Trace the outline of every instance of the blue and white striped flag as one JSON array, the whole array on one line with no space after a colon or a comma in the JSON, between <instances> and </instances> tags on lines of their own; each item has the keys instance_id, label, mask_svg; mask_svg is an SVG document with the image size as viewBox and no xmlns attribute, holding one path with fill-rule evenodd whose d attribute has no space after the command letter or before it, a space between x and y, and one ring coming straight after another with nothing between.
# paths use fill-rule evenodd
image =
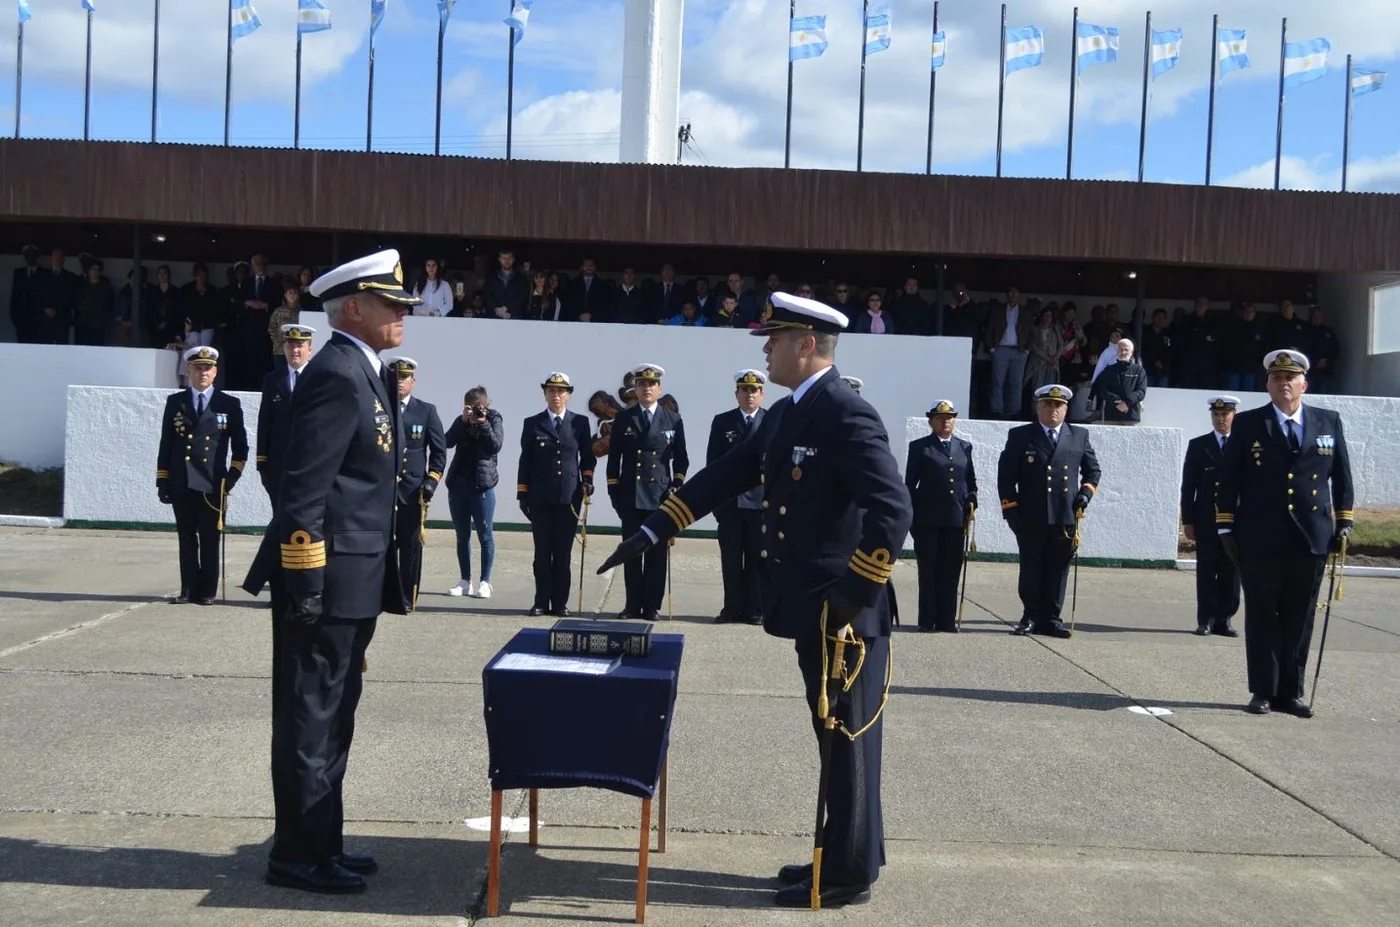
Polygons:
<instances>
[{"instance_id":1,"label":"blue and white striped flag","mask_svg":"<svg viewBox=\"0 0 1400 927\"><path fill-rule=\"evenodd\" d=\"M513 0L513 5L510 15L503 21L512 30L512 44L518 44L524 37L533 3L533 0Z\"/></svg>"},{"instance_id":2,"label":"blue and white striped flag","mask_svg":"<svg viewBox=\"0 0 1400 927\"><path fill-rule=\"evenodd\" d=\"M81 4L83 9L89 12L96 12L95 4L95 0L81 0Z\"/></svg>"},{"instance_id":3,"label":"blue and white striped flag","mask_svg":"<svg viewBox=\"0 0 1400 927\"><path fill-rule=\"evenodd\" d=\"M1020 70L1039 66L1042 62L1044 54L1044 36L1041 27L1029 26L1006 30L1005 61L1005 74L1008 75Z\"/></svg>"},{"instance_id":4,"label":"blue and white striped flag","mask_svg":"<svg viewBox=\"0 0 1400 927\"><path fill-rule=\"evenodd\" d=\"M445 26L449 19L455 5L456 0L437 0L440 20L440 25Z\"/></svg>"},{"instance_id":5,"label":"blue and white striped flag","mask_svg":"<svg viewBox=\"0 0 1400 927\"><path fill-rule=\"evenodd\" d=\"M1218 76L1223 78L1228 73L1250 67L1250 60L1247 50L1247 30L1220 29L1218 33L1217 57L1218 61Z\"/></svg>"},{"instance_id":6,"label":"blue and white striped flag","mask_svg":"<svg viewBox=\"0 0 1400 927\"><path fill-rule=\"evenodd\" d=\"M249 36L262 26L261 21L251 4L251 0L232 0L230 31L234 40Z\"/></svg>"},{"instance_id":7,"label":"blue and white striped flag","mask_svg":"<svg viewBox=\"0 0 1400 927\"><path fill-rule=\"evenodd\" d=\"M1327 61L1332 47L1326 38L1317 38L1303 42L1285 44L1284 63L1284 84L1285 88L1313 81L1325 77Z\"/></svg>"},{"instance_id":8,"label":"blue and white striped flag","mask_svg":"<svg viewBox=\"0 0 1400 927\"><path fill-rule=\"evenodd\" d=\"M1351 81L1351 93L1353 97L1362 95L1380 90L1386 79L1387 72L1353 66Z\"/></svg>"},{"instance_id":9,"label":"blue and white striped flag","mask_svg":"<svg viewBox=\"0 0 1400 927\"><path fill-rule=\"evenodd\" d=\"M828 42L825 29L827 20L825 14L791 18L790 25L789 62L820 57L828 47Z\"/></svg>"},{"instance_id":10,"label":"blue and white striped flag","mask_svg":"<svg viewBox=\"0 0 1400 927\"><path fill-rule=\"evenodd\" d=\"M1105 27L1079 22L1076 28L1076 50L1077 70L1080 74L1087 66L1117 62L1119 45L1119 31L1117 27Z\"/></svg>"},{"instance_id":11,"label":"blue and white striped flag","mask_svg":"<svg viewBox=\"0 0 1400 927\"><path fill-rule=\"evenodd\" d=\"M946 47L947 41L945 32L940 31L934 33L932 37L931 52L931 70L936 70L940 68L944 65L946 57Z\"/></svg>"},{"instance_id":12,"label":"blue and white striped flag","mask_svg":"<svg viewBox=\"0 0 1400 927\"><path fill-rule=\"evenodd\" d=\"M22 26L26 22L30 19L32 15L28 4L28 0L18 0L18 8L17 12L18 18L18 24Z\"/></svg>"},{"instance_id":13,"label":"blue and white striped flag","mask_svg":"<svg viewBox=\"0 0 1400 927\"><path fill-rule=\"evenodd\" d=\"M1151 75L1153 80L1178 64L1184 32L1179 28L1165 31L1153 31L1151 39Z\"/></svg>"},{"instance_id":14,"label":"blue and white striped flag","mask_svg":"<svg viewBox=\"0 0 1400 927\"><path fill-rule=\"evenodd\" d=\"M330 10L319 0L298 0L298 8L297 31L299 35L329 30L332 28Z\"/></svg>"},{"instance_id":15,"label":"blue and white striped flag","mask_svg":"<svg viewBox=\"0 0 1400 927\"><path fill-rule=\"evenodd\" d=\"M864 52L866 56L888 49L891 43L891 13L887 10L869 15L865 24Z\"/></svg>"},{"instance_id":16,"label":"blue and white striped flag","mask_svg":"<svg viewBox=\"0 0 1400 927\"><path fill-rule=\"evenodd\" d=\"M375 36L385 16L387 0L370 0L371 25L370 26L370 47L374 48Z\"/></svg>"}]
</instances>

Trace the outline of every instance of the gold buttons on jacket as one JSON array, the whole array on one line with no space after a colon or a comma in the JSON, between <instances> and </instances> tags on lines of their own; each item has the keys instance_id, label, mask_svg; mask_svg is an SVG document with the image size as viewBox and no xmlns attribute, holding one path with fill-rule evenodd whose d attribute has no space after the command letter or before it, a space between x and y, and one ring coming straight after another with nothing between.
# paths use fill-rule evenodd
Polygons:
<instances>
[{"instance_id":1,"label":"gold buttons on jacket","mask_svg":"<svg viewBox=\"0 0 1400 927\"><path fill-rule=\"evenodd\" d=\"M785 505L780 507L778 513L781 516L785 516L787 513L787 509ZM766 508L766 502L765 505Z\"/></svg>"},{"instance_id":2,"label":"gold buttons on jacket","mask_svg":"<svg viewBox=\"0 0 1400 927\"><path fill-rule=\"evenodd\" d=\"M1290 503L1287 507L1290 512L1294 510L1294 505Z\"/></svg>"},{"instance_id":3,"label":"gold buttons on jacket","mask_svg":"<svg viewBox=\"0 0 1400 927\"><path fill-rule=\"evenodd\" d=\"M765 499L761 504L761 508L765 510L769 508L769 501ZM782 510L780 510L780 514L782 514Z\"/></svg>"},{"instance_id":4,"label":"gold buttons on jacket","mask_svg":"<svg viewBox=\"0 0 1400 927\"><path fill-rule=\"evenodd\" d=\"M778 540L782 541L785 540L785 535L783 531L779 531L777 535Z\"/></svg>"}]
</instances>

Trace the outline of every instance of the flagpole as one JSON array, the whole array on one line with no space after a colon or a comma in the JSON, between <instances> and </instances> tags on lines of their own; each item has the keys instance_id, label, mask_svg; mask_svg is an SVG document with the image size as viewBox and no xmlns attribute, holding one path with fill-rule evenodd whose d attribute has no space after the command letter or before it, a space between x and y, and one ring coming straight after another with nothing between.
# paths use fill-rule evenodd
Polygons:
<instances>
[{"instance_id":1,"label":"flagpole","mask_svg":"<svg viewBox=\"0 0 1400 927\"><path fill-rule=\"evenodd\" d=\"M446 20L440 16L437 49L436 91L435 130L434 155L440 155L442 101L443 61Z\"/></svg>"},{"instance_id":2,"label":"flagpole","mask_svg":"<svg viewBox=\"0 0 1400 927\"><path fill-rule=\"evenodd\" d=\"M792 124L792 108L794 77L794 66L791 47L792 22L795 17L795 6L796 0L790 0L789 17L789 60L787 68L787 91L786 102L784 165L785 169L790 167L791 134Z\"/></svg>"},{"instance_id":3,"label":"flagpole","mask_svg":"<svg viewBox=\"0 0 1400 927\"><path fill-rule=\"evenodd\" d=\"M87 14L85 81L84 110L84 141L88 140L90 136L90 111L92 80L92 51L93 11L88 9Z\"/></svg>"},{"instance_id":4,"label":"flagpole","mask_svg":"<svg viewBox=\"0 0 1400 927\"><path fill-rule=\"evenodd\" d=\"M506 142L506 159L511 161L512 155L513 109L513 83L515 52L514 29L508 26L508 76ZM511 0L506 0L512 11L514 6Z\"/></svg>"},{"instance_id":5,"label":"flagpole","mask_svg":"<svg viewBox=\"0 0 1400 927\"><path fill-rule=\"evenodd\" d=\"M1341 191L1347 193L1349 154L1352 113L1352 82L1353 76L1352 55L1348 54L1346 64L1344 123L1344 131L1342 157Z\"/></svg>"},{"instance_id":6,"label":"flagpole","mask_svg":"<svg viewBox=\"0 0 1400 927\"><path fill-rule=\"evenodd\" d=\"M370 19L371 17L370 38L368 57L367 117L366 152L370 152L372 148L373 96L374 90L374 75L375 55L373 10L371 6Z\"/></svg>"},{"instance_id":7,"label":"flagpole","mask_svg":"<svg viewBox=\"0 0 1400 927\"><path fill-rule=\"evenodd\" d=\"M295 63L295 93L294 116L294 148L299 148L300 119L301 105L302 61L302 41L303 37L298 23L298 30L296 40Z\"/></svg>"},{"instance_id":8,"label":"flagpole","mask_svg":"<svg viewBox=\"0 0 1400 927\"><path fill-rule=\"evenodd\" d=\"M863 168L863 137L865 102L866 68L866 50L868 35L868 12L869 0L862 0L863 12L861 39L861 61L859 90L858 129L857 172L861 172Z\"/></svg>"},{"instance_id":9,"label":"flagpole","mask_svg":"<svg viewBox=\"0 0 1400 927\"><path fill-rule=\"evenodd\" d=\"M1281 47L1279 77L1279 88L1276 139L1276 155L1275 160L1273 190L1280 189L1285 89L1287 18L1283 17L1281 28Z\"/></svg>"},{"instance_id":10,"label":"flagpole","mask_svg":"<svg viewBox=\"0 0 1400 927\"><path fill-rule=\"evenodd\" d=\"M1219 44L1218 35L1218 14L1214 14L1213 19L1210 59L1211 63L1208 110L1208 125L1206 149L1205 185L1209 186L1211 182L1211 176L1216 88L1218 77Z\"/></svg>"},{"instance_id":11,"label":"flagpole","mask_svg":"<svg viewBox=\"0 0 1400 927\"><path fill-rule=\"evenodd\" d=\"M931 175L933 145L936 83L937 69L932 67L932 61L930 61L930 75L928 119L926 153L926 175ZM933 11L933 23L932 28L934 36L938 33L939 11L939 0L935 0Z\"/></svg>"},{"instance_id":12,"label":"flagpole","mask_svg":"<svg viewBox=\"0 0 1400 927\"><path fill-rule=\"evenodd\" d=\"M23 49L24 26L21 22L18 26L17 41L15 108L15 115L14 138L20 138L20 132L22 91L22 71Z\"/></svg>"},{"instance_id":13,"label":"flagpole","mask_svg":"<svg viewBox=\"0 0 1400 927\"><path fill-rule=\"evenodd\" d=\"M1066 180L1072 179L1073 147L1078 65L1077 33L1079 10L1077 6L1073 10L1073 21L1071 45L1071 61L1069 115L1066 172Z\"/></svg>"},{"instance_id":14,"label":"flagpole","mask_svg":"<svg viewBox=\"0 0 1400 927\"><path fill-rule=\"evenodd\" d=\"M996 152L995 156L996 166L995 175L999 178L1002 174L1002 156L1004 101L1005 83L1007 6L1004 2L1001 6L1000 58L998 105Z\"/></svg>"},{"instance_id":15,"label":"flagpole","mask_svg":"<svg viewBox=\"0 0 1400 927\"><path fill-rule=\"evenodd\" d=\"M228 7L226 65L226 81L224 127L224 145L228 146L230 142L231 110L231 86L233 43L232 22L233 0L229 0Z\"/></svg>"},{"instance_id":16,"label":"flagpole","mask_svg":"<svg viewBox=\"0 0 1400 927\"><path fill-rule=\"evenodd\" d=\"M158 66L159 44L160 0L155 0L154 5L153 28L153 56L152 89L151 124L151 143L157 142L158 91L158 80L159 70Z\"/></svg>"},{"instance_id":17,"label":"flagpole","mask_svg":"<svg viewBox=\"0 0 1400 927\"><path fill-rule=\"evenodd\" d=\"M1150 80L1152 49L1152 14L1149 10L1146 15L1144 50L1143 83L1140 123L1139 153L1138 172L1137 179L1139 183L1143 182L1145 173L1145 147L1147 131Z\"/></svg>"}]
</instances>

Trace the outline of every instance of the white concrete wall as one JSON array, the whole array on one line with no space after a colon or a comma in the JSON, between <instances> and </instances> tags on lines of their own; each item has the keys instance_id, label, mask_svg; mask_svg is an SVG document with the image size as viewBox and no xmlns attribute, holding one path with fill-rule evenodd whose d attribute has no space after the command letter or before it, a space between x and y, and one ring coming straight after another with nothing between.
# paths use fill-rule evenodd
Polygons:
<instances>
[{"instance_id":1,"label":"white concrete wall","mask_svg":"<svg viewBox=\"0 0 1400 927\"><path fill-rule=\"evenodd\" d=\"M551 370L567 371L577 387L570 407L585 414L587 397L599 388L615 394L624 371L642 363L658 363L668 371L662 390L677 397L686 427L692 474L702 466L712 417L734 406L732 373L743 368L764 369L763 340L741 330L699 329L409 317L403 347L384 356L408 355L420 363L416 396L437 405L446 428L460 412L466 389L484 384L505 420L506 440L499 458L501 481L497 491L497 521L523 523L514 495L522 421L545 408L539 385ZM166 390L83 390L70 390L65 518L124 522L169 521L169 512L155 500L154 475L159 423ZM837 349L840 370L865 380L864 395L878 408L890 432L892 449L902 463L906 454L903 423L907 415L925 412L937 396L966 408L970 367L968 339L846 335ZM231 508L233 524L264 524L269 516L259 483L250 476L237 489ZM591 525L619 525L608 501L600 462L598 504L591 507ZM243 402L252 443L259 396L236 393ZM305 313L302 321L318 329L316 348L330 336L322 313ZM429 519L450 522L446 491L434 497ZM767 391L767 406L789 393L776 385ZM696 525L699 530L715 529L709 516Z\"/></svg>"},{"instance_id":2,"label":"white concrete wall","mask_svg":"<svg viewBox=\"0 0 1400 927\"><path fill-rule=\"evenodd\" d=\"M1178 534L1177 501L1181 460L1186 443L1180 429L1113 426L1087 426L1102 473L1097 494L1088 508L1081 535L1081 557L1139 561L1176 561ZM997 486L997 464L1008 432L1016 423L970 420L960 420L955 433L972 443L980 503L975 529L976 546L981 553L1016 554L1016 541L1002 517ZM907 442L930 434L927 418L909 418L906 429Z\"/></svg>"},{"instance_id":3,"label":"white concrete wall","mask_svg":"<svg viewBox=\"0 0 1400 927\"><path fill-rule=\"evenodd\" d=\"M626 0L625 14L620 127L620 158L621 162L674 163L676 159L680 93L680 71L682 46L683 0Z\"/></svg>"},{"instance_id":4,"label":"white concrete wall","mask_svg":"<svg viewBox=\"0 0 1400 927\"><path fill-rule=\"evenodd\" d=\"M155 478L161 418L169 389L154 389L71 386L67 392L68 433L64 493L64 516L67 520L174 525L173 511L157 499ZM227 525L264 527L272 517L269 502L256 476L252 461L260 394L233 393L242 403L250 439L249 464L245 476L230 495Z\"/></svg>"},{"instance_id":5,"label":"white concrete wall","mask_svg":"<svg viewBox=\"0 0 1400 927\"><path fill-rule=\"evenodd\" d=\"M0 394L7 398L0 406L0 461L36 469L64 466L67 390L71 384L85 384L101 386L175 387L178 359L173 352L155 350L0 343Z\"/></svg>"}]
</instances>

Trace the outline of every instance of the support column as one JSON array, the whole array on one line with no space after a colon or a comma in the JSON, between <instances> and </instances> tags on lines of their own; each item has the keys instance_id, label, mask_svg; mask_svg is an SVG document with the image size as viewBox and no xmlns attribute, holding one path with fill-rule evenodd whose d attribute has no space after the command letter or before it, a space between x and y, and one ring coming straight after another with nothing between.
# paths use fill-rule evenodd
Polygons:
<instances>
[{"instance_id":1,"label":"support column","mask_svg":"<svg viewBox=\"0 0 1400 927\"><path fill-rule=\"evenodd\" d=\"M620 160L625 163L671 163L680 123L680 81L684 0L626 0L625 16L620 134Z\"/></svg>"}]
</instances>

